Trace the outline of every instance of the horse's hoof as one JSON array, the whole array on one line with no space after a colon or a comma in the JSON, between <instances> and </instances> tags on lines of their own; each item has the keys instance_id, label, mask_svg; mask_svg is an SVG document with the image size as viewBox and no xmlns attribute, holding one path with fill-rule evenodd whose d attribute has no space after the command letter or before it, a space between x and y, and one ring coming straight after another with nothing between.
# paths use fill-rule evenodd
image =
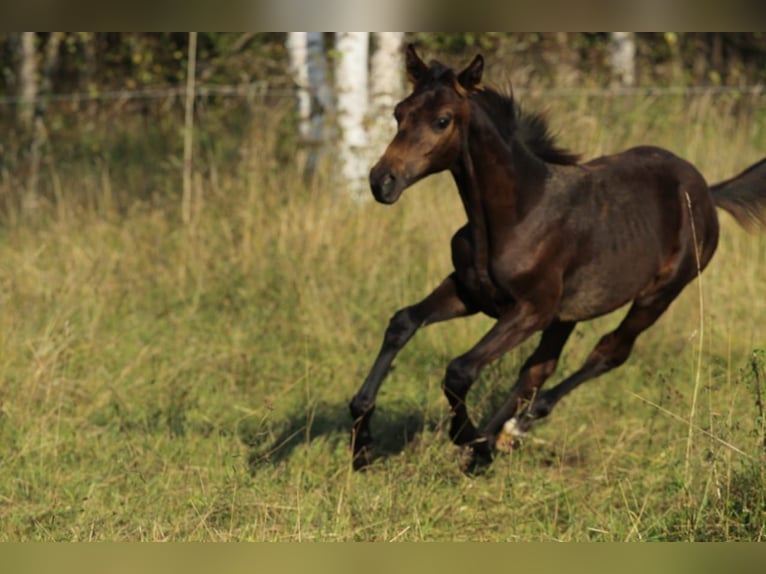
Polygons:
<instances>
[{"instance_id":1,"label":"horse's hoof","mask_svg":"<svg viewBox=\"0 0 766 574\"><path fill-rule=\"evenodd\" d=\"M352 463L354 471L360 471L364 470L372 463L374 458L373 455L372 442L370 441L362 445L358 444L359 443L353 445L353 454Z\"/></svg>"},{"instance_id":2,"label":"horse's hoof","mask_svg":"<svg viewBox=\"0 0 766 574\"><path fill-rule=\"evenodd\" d=\"M367 428L353 428L350 437L350 445L352 453L352 464L354 470L362 470L372 463L373 455L372 450L373 442L371 434Z\"/></svg>"},{"instance_id":3,"label":"horse's hoof","mask_svg":"<svg viewBox=\"0 0 766 574\"><path fill-rule=\"evenodd\" d=\"M355 428L351 433L351 450L354 454L351 460L354 470L363 470L372 464L373 457L372 448L372 439L369 432L365 432L357 433Z\"/></svg>"},{"instance_id":4,"label":"horse's hoof","mask_svg":"<svg viewBox=\"0 0 766 574\"><path fill-rule=\"evenodd\" d=\"M461 461L460 466L462 471L469 476L477 476L482 474L488 470L493 460L492 454L491 443L486 436L462 447L461 450Z\"/></svg>"}]
</instances>

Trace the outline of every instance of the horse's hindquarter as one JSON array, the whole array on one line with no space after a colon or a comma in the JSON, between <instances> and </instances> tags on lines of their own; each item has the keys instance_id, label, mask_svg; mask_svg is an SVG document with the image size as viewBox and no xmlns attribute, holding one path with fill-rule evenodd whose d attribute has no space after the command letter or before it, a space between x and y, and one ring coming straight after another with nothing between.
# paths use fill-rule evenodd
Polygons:
<instances>
[{"instance_id":1,"label":"horse's hindquarter","mask_svg":"<svg viewBox=\"0 0 766 574\"><path fill-rule=\"evenodd\" d=\"M558 314L560 320L584 320L607 313L659 286L674 273L682 255L690 246L691 236L685 214L684 187L691 186L699 201L709 201L702 193L707 191L706 183L690 165L667 152L653 148L641 148L616 155L598 159L579 168L567 168L553 177L546 193L549 197L538 206L542 218L548 210L548 220L558 222L543 232L540 241L554 241L562 275L562 290Z\"/></svg>"}]
</instances>

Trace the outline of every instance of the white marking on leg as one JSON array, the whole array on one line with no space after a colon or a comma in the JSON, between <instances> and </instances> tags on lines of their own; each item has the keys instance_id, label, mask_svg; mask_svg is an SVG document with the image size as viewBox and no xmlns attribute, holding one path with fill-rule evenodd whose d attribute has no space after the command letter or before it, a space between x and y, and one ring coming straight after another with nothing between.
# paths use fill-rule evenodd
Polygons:
<instances>
[{"instance_id":1,"label":"white marking on leg","mask_svg":"<svg viewBox=\"0 0 766 574\"><path fill-rule=\"evenodd\" d=\"M523 431L517 417L514 417L505 422L503 428L503 432L513 437L518 438L524 437L526 433Z\"/></svg>"}]
</instances>

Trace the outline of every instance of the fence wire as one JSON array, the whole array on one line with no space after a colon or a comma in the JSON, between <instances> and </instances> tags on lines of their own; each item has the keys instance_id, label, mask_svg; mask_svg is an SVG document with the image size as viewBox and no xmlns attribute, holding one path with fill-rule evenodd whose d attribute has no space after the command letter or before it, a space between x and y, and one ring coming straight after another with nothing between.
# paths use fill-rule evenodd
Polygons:
<instances>
[{"instance_id":1,"label":"fence wire","mask_svg":"<svg viewBox=\"0 0 766 574\"><path fill-rule=\"evenodd\" d=\"M44 103L64 102L75 103L99 101L139 100L166 99L183 97L187 94L187 88L183 87L149 88L130 90L111 90L100 92L75 92L59 94L40 94L31 99L20 96L0 96L0 105L10 105L22 103ZM235 85L201 85L194 88L195 97L208 97L213 96L251 98L267 96L278 97L292 97L294 92L286 87L272 88L268 82L260 81L251 83Z\"/></svg>"},{"instance_id":2,"label":"fence wire","mask_svg":"<svg viewBox=\"0 0 766 574\"><path fill-rule=\"evenodd\" d=\"M760 95L766 91L766 85L749 85L747 86L653 86L600 88L596 87L546 88L514 88L514 93L521 95L536 95L556 97L574 97L578 96L597 97L676 96L723 95L735 94ZM149 88L130 90L111 90L100 92L78 92L51 94L41 94L31 98L13 95L0 96L0 105L13 105L21 103L41 103L65 102L74 103L100 101L141 100L164 99L184 97L187 91L186 87ZM199 85L194 88L195 96L201 98L215 96L251 99L262 97L292 98L295 94L294 90L283 85L276 87L266 81L248 83L235 85Z\"/></svg>"}]
</instances>

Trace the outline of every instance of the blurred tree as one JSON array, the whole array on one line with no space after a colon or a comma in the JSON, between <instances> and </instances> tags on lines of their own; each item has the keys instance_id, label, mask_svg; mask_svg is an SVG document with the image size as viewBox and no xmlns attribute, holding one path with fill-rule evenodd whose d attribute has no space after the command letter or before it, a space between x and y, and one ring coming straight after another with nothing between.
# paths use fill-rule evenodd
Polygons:
<instances>
[{"instance_id":1,"label":"blurred tree","mask_svg":"<svg viewBox=\"0 0 766 574\"><path fill-rule=\"evenodd\" d=\"M599 83L613 75L610 51L613 45L616 54L624 47L629 55L632 40L635 69L634 82L677 83L679 77L698 83L751 84L766 81L766 69L762 64L766 55L766 34L757 32L743 33L471 33L467 32L427 33L408 34L428 55L456 62L476 52L486 53L488 67L498 66L500 74L490 74L503 80L502 70L540 85L574 85L585 83ZM188 37L181 33L60 33L59 65L51 80L53 91L63 93L79 90L92 93L129 88L176 86L183 84ZM284 33L199 33L199 81L208 84L231 84L261 79L284 88L289 80L289 53L286 49ZM0 93L20 98L23 89L28 94L40 89L46 46L52 33L0 33L0 51L2 66ZM29 122L29 111L21 112L15 104L10 115L22 122ZM382 39L373 36L373 43L384 48Z\"/></svg>"},{"instance_id":2,"label":"blurred tree","mask_svg":"<svg viewBox=\"0 0 766 574\"><path fill-rule=\"evenodd\" d=\"M375 48L368 63L370 35L366 33L337 33L334 42L334 85L330 84L327 68L327 59L323 34L318 32L292 32L287 34L286 43L297 101L297 129L300 143L310 151L306 160L306 173L311 176L323 144L328 142L328 111L337 110L339 169L342 183L354 198L367 198L367 173L370 163L371 142L380 143L391 136L393 125L391 110L403 94L401 51L404 33L393 32L375 33L373 37ZM368 79L368 66L371 71Z\"/></svg>"},{"instance_id":3,"label":"blurred tree","mask_svg":"<svg viewBox=\"0 0 766 574\"><path fill-rule=\"evenodd\" d=\"M375 48L371 57L370 70L370 100L369 119L370 143L375 146L390 140L395 128L392 112L395 105L404 95L402 48L405 33L395 32L380 32L373 35Z\"/></svg>"},{"instance_id":4,"label":"blurred tree","mask_svg":"<svg viewBox=\"0 0 766 574\"><path fill-rule=\"evenodd\" d=\"M30 131L33 125L36 99L38 90L37 60L36 47L36 34L32 32L22 32L20 36L20 59L18 77L18 92L19 100L17 116L20 124L25 130Z\"/></svg>"},{"instance_id":5,"label":"blurred tree","mask_svg":"<svg viewBox=\"0 0 766 574\"><path fill-rule=\"evenodd\" d=\"M610 35L610 63L612 71L612 83L625 86L634 86L636 75L636 64L635 60L636 50L635 34L632 32L612 32Z\"/></svg>"},{"instance_id":6,"label":"blurred tree","mask_svg":"<svg viewBox=\"0 0 766 574\"><path fill-rule=\"evenodd\" d=\"M38 206L38 186L41 156L41 150L46 138L46 132L44 120L47 98L51 92L53 74L58 64L59 50L64 33L60 32L53 32L48 35L41 69L38 71L38 61L37 46L39 39L35 33L26 32L21 34L21 58L18 77L20 97L18 115L24 134L24 147L28 149L28 174L21 207L26 216Z\"/></svg>"},{"instance_id":7,"label":"blurred tree","mask_svg":"<svg viewBox=\"0 0 766 574\"><path fill-rule=\"evenodd\" d=\"M606 86L613 81L626 85L750 85L766 83L766 33L554 33L510 32L385 33L366 35L307 33L198 33L198 87L239 87L246 98L234 98L203 90L195 113L214 115L227 130L244 130L253 109L289 109L294 86L299 88L298 130L288 121L279 121L280 136L273 148L276 160L304 163L311 173L323 148L336 154L335 170L366 198L366 176L372 154L381 151L378 143L392 133L391 108L401 94L401 43L406 39L417 43L425 55L459 66L478 51L487 57L487 78L503 87L512 79L516 88L539 89ZM46 129L63 135L59 141L76 141L75 133L87 137L121 114L142 112L146 127L162 126L169 135L182 107L176 89L183 85L188 55L188 35L183 33L62 33L0 33L0 118L6 133L0 167L12 165L18 174L16 189L34 189L41 148L45 151ZM85 104L91 112L83 122L81 93L93 98ZM307 54L302 64L292 47L302 43ZM198 143L214 150L218 144L214 137ZM71 99L48 97L75 93ZM97 153L97 146L90 146L87 153Z\"/></svg>"},{"instance_id":8,"label":"blurred tree","mask_svg":"<svg viewBox=\"0 0 766 574\"><path fill-rule=\"evenodd\" d=\"M337 53L335 61L335 86L339 132L339 168L343 185L351 196L356 199L367 198L367 176L369 167L367 159L367 133L365 127L368 105L368 68L369 32L338 32L335 38L335 45Z\"/></svg>"},{"instance_id":9,"label":"blurred tree","mask_svg":"<svg viewBox=\"0 0 766 574\"><path fill-rule=\"evenodd\" d=\"M292 32L287 35L286 45L290 61L290 67L295 85L297 103L298 131L301 144L308 150L305 162L305 174L309 177L313 174L319 157L320 146L326 137L325 122L326 113L333 108L332 89L329 82L323 32Z\"/></svg>"}]
</instances>

